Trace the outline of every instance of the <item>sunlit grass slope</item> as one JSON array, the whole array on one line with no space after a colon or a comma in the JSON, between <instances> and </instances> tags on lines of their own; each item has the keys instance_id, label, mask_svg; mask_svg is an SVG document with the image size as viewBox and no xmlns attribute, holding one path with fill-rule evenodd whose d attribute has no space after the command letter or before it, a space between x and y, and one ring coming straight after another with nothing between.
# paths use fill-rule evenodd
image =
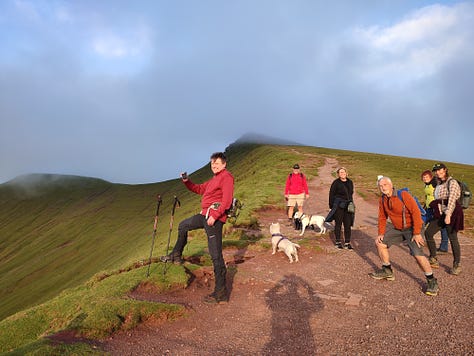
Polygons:
<instances>
[{"instance_id":1,"label":"sunlit grass slope","mask_svg":"<svg viewBox=\"0 0 474 356\"><path fill-rule=\"evenodd\" d=\"M94 349L86 344L75 343L69 345L57 344L46 336L63 331L75 333L88 338L103 338L119 330L127 330L135 327L138 323L150 319L161 321L172 320L186 314L184 306L136 300L127 297L128 293L132 291L143 282L146 268L137 264L111 274L99 273L82 285L65 290L57 296L41 304L17 313L0 321L0 354L7 352L12 355L77 355L90 354ZM165 272L163 263L157 272L151 275L146 281L148 288L153 288L158 294L171 288L184 288L187 284L189 276L185 272L183 266L167 265Z\"/></svg>"},{"instance_id":2,"label":"sunlit grass slope","mask_svg":"<svg viewBox=\"0 0 474 356\"><path fill-rule=\"evenodd\" d=\"M181 219L199 211L199 197L187 191L178 179L153 184L137 185L113 184L102 180L82 177L41 175L28 177L28 181L0 185L0 320L23 309L51 300L66 288L77 287L99 272L105 270L116 270L135 262L148 260L150 250L157 194L161 194L163 201L160 212L154 253L155 257L165 252L170 228L170 214L174 196L178 196L182 205L176 211L171 239L171 247L176 240L177 225ZM426 160L311 147L250 144L233 144L227 148L229 170L234 174L236 186L235 193L244 203L245 207L237 223L243 225L258 225L255 209L267 205L277 205L283 207L283 189L285 180L294 163L298 162L310 179L317 174L317 168L323 164L325 157L333 157L347 167L359 194L368 199L377 197L376 176L380 174L391 176L397 186L408 186L417 196L422 197L421 171L430 168L434 162ZM451 174L474 187L474 166L448 163ZM187 255L204 252L206 240L197 232L195 238L185 251ZM190 175L193 181L202 182L211 176L208 164ZM472 235L473 209L467 209L466 232ZM227 223L226 231L230 237L231 226Z\"/></svg>"}]
</instances>

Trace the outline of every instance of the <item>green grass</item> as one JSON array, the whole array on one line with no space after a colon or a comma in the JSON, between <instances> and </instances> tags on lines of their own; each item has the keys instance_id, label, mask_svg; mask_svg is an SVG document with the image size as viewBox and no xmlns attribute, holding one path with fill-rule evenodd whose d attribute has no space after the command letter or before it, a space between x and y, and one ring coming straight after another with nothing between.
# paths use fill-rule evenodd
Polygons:
<instances>
[{"instance_id":1,"label":"green grass","mask_svg":"<svg viewBox=\"0 0 474 356\"><path fill-rule=\"evenodd\" d=\"M139 322L152 318L170 320L185 315L184 307L177 305L134 300L127 297L127 293L132 291L145 281L148 285L153 285L158 292L178 288L186 288L188 281L188 277L183 267L168 264L164 273L165 264L158 264L153 266L152 272L149 277L145 278L147 269L142 266L135 266L113 273L101 272L82 285L64 291L52 299L44 303L13 315L0 322L0 352L35 349L41 347L48 349L52 347L50 341L43 337L65 330L70 330L89 338L103 338L118 330L125 330L135 327Z\"/></svg>"},{"instance_id":2,"label":"green grass","mask_svg":"<svg viewBox=\"0 0 474 356\"><path fill-rule=\"evenodd\" d=\"M16 332L4 331L10 336L0 340L1 350L20 349L38 343L50 346L40 337L46 333L77 325L79 330L89 335L111 332L122 327L121 318L110 320L102 315L124 315L129 309L135 315L154 313L154 306L134 304L118 295L145 279L143 269L115 274L100 271L122 271L148 261L151 245L157 194L161 194L163 201L160 211L155 246L153 253L154 259L165 252L170 229L170 214L174 196L178 196L182 206L176 210L170 248L176 242L178 222L198 211L200 197L186 190L178 179L152 184L134 185L114 184L97 179L66 176L45 176L46 182L39 180L26 190L7 184L0 184L0 330L16 330ZM248 236L237 227L259 227L257 210L269 206L278 206L284 209L283 191L286 178L293 164L298 162L310 180L317 175L317 168L323 165L326 157L334 158L347 168L357 193L366 199L375 199L378 195L375 178L380 174L390 176L397 187L407 186L419 198L423 197L420 173L433 166L434 161L314 147L234 144L227 148L228 168L235 176L235 196L242 200L244 207L235 225L225 224L224 247L239 249L261 247L260 236ZM206 239L202 231L191 232L184 255L200 257L201 264L209 264ZM474 187L474 166L446 162L452 175ZM465 234L473 237L474 208L465 210ZM199 183L212 177L207 165L190 175L192 180ZM125 278L123 287L115 292L98 286L107 284L115 278ZM108 277L99 283L90 285L99 275ZM152 263L151 269L155 277L160 264ZM95 307L89 311L87 303ZM110 297L111 303L102 304ZM10 343L6 348L2 342Z\"/></svg>"}]
</instances>

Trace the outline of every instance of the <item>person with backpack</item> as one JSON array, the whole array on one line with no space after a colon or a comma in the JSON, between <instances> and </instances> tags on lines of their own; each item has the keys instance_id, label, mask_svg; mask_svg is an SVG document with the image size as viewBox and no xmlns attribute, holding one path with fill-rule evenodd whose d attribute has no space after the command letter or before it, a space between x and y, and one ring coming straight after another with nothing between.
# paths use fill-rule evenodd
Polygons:
<instances>
[{"instance_id":1,"label":"person with backpack","mask_svg":"<svg viewBox=\"0 0 474 356\"><path fill-rule=\"evenodd\" d=\"M425 170L421 175L421 180L425 183L424 189L425 197L424 208L429 216L433 219L434 218L433 214L433 210L430 206L430 204L434 199L434 192L436 187L438 183L437 178L433 176L432 172L429 170ZM448 253L448 245L449 239L448 234L446 228L441 228L441 240L439 248L437 250L437 254L444 254Z\"/></svg>"},{"instance_id":2,"label":"person with backpack","mask_svg":"<svg viewBox=\"0 0 474 356\"><path fill-rule=\"evenodd\" d=\"M214 292L205 297L204 301L208 303L219 303L228 301L228 293L226 285L226 267L222 251L222 230L227 218L227 210L231 205L233 200L234 186L234 179L232 175L226 168L226 155L222 152L218 152L211 155L210 162L211 169L214 175L211 179L201 184L197 184L191 181L185 173L181 173L181 178L187 189L197 194L202 195L201 202L201 209L200 213L194 215L180 222L178 229L178 239L171 253L160 258L162 262L172 262L178 264L183 263L182 254L185 246L188 240L188 231L199 229L204 229L207 236L208 248L212 261L214 269L215 285Z\"/></svg>"},{"instance_id":3,"label":"person with backpack","mask_svg":"<svg viewBox=\"0 0 474 356\"><path fill-rule=\"evenodd\" d=\"M445 227L447 231L453 254L453 266L449 273L453 275L459 275L461 272L461 254L460 245L458 239L457 232L464 229L464 217L463 210L458 201L461 195L461 187L455 179L451 177L445 164L441 163L436 163L432 169L438 179L439 183L436 187L434 194L435 199L430 203L435 219L426 227L425 235L430 254L429 261L432 267L437 268L439 267L437 256L436 244L433 237L440 230Z\"/></svg>"},{"instance_id":4,"label":"person with backpack","mask_svg":"<svg viewBox=\"0 0 474 356\"><path fill-rule=\"evenodd\" d=\"M351 243L351 227L353 226L354 218L354 211L349 211L348 207L351 201L353 205L353 196L354 188L352 180L347 177L347 171L345 167L339 167L336 172L338 178L332 182L329 193L329 208L331 209L325 221L329 222L335 219L335 227L334 231L335 235L335 246L339 249L343 249L353 250ZM342 224L344 227L344 247L341 242L341 238Z\"/></svg>"},{"instance_id":5,"label":"person with backpack","mask_svg":"<svg viewBox=\"0 0 474 356\"><path fill-rule=\"evenodd\" d=\"M385 279L391 281L395 280L395 278L390 261L388 248L394 244L399 244L405 241L420 268L424 273L427 280L427 287L424 293L431 296L437 296L439 287L437 280L434 276L432 269L428 260L424 254L423 249L425 242L421 234L423 223L420 210L417 203L412 195L407 190L402 190L400 196L394 188L391 178L383 176L378 181L378 186L382 194L379 201L378 216L378 235L375 241L378 253L382 263L382 269L368 274L373 278L379 280ZM387 221L389 218L394 227L387 229Z\"/></svg>"},{"instance_id":6,"label":"person with backpack","mask_svg":"<svg viewBox=\"0 0 474 356\"><path fill-rule=\"evenodd\" d=\"M300 213L300 217L303 213L303 209L304 201L309 198L309 192L305 175L300 172L300 168L299 164L294 164L293 168L293 172L289 174L286 181L284 195L287 203L288 213L288 219L291 224L293 223L294 208L297 204L298 212Z\"/></svg>"}]
</instances>

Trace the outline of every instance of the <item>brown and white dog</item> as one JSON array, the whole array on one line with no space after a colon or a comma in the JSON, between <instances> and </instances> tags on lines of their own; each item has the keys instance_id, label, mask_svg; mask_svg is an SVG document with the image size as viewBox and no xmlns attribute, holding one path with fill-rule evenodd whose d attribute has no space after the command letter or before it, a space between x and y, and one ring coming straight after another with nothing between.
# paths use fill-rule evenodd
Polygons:
<instances>
[{"instance_id":1,"label":"brown and white dog","mask_svg":"<svg viewBox=\"0 0 474 356\"><path fill-rule=\"evenodd\" d=\"M296 214L295 212L295 219L299 219L301 222L301 226L302 232L301 230L300 236L304 235L305 229L309 226L313 225L316 226L319 230L321 235L326 233L325 221L325 217L324 216L316 215L308 215L297 212Z\"/></svg>"},{"instance_id":2,"label":"brown and white dog","mask_svg":"<svg viewBox=\"0 0 474 356\"><path fill-rule=\"evenodd\" d=\"M299 261L297 252L297 248L300 248L300 245L292 242L286 237L281 234L280 229L280 223L271 223L270 228L270 232L272 236L272 254L274 254L278 251L282 251L288 256L290 263Z\"/></svg>"}]
</instances>

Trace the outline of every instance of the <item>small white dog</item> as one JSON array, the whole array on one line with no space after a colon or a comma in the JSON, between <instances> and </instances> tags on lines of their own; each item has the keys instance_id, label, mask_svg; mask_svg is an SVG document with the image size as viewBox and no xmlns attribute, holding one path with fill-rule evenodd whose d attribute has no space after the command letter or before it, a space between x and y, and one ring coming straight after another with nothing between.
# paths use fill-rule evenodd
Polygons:
<instances>
[{"instance_id":1,"label":"small white dog","mask_svg":"<svg viewBox=\"0 0 474 356\"><path fill-rule=\"evenodd\" d=\"M272 236L272 254L274 254L278 251L282 251L288 256L290 263L299 261L297 252L297 248L300 248L300 245L292 242L286 237L283 236L280 231L280 223L271 223L270 228L270 232Z\"/></svg>"},{"instance_id":2,"label":"small white dog","mask_svg":"<svg viewBox=\"0 0 474 356\"><path fill-rule=\"evenodd\" d=\"M308 226L315 225L320 230L320 234L325 234L326 232L325 222L325 218L324 216L316 215L311 215L309 216L303 213L303 215L299 212L295 213L295 219L300 219L302 228L300 235L301 236L304 234L305 230Z\"/></svg>"}]
</instances>

